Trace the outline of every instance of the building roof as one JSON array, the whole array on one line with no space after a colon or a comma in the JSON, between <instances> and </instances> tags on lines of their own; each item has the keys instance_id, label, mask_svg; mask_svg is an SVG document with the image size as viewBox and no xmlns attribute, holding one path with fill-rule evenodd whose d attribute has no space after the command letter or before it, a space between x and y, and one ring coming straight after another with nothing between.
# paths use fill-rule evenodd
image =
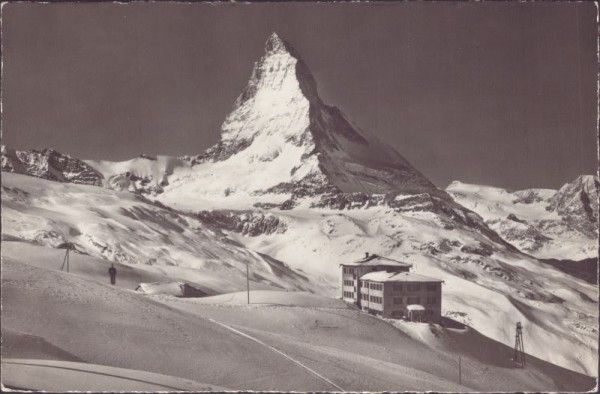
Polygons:
<instances>
[{"instance_id":1,"label":"building roof","mask_svg":"<svg viewBox=\"0 0 600 394\"><path fill-rule=\"evenodd\" d=\"M399 272L399 273L383 271L375 271L366 274L360 277L361 280L366 280L376 282L444 282L438 279L417 274L410 272Z\"/></svg>"},{"instance_id":2,"label":"building roof","mask_svg":"<svg viewBox=\"0 0 600 394\"><path fill-rule=\"evenodd\" d=\"M339 266L391 266L412 267L412 264L399 261L385 257L380 256L375 254L372 254L360 260L350 263L343 263Z\"/></svg>"}]
</instances>

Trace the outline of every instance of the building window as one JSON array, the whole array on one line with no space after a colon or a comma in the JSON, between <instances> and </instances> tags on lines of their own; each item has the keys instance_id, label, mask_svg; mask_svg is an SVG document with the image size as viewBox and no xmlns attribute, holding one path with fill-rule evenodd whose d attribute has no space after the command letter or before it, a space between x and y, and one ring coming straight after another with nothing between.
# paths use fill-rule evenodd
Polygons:
<instances>
[{"instance_id":1,"label":"building window","mask_svg":"<svg viewBox=\"0 0 600 394\"><path fill-rule=\"evenodd\" d=\"M437 284L435 283L429 283L426 285L427 291L436 291L437 289Z\"/></svg>"},{"instance_id":2,"label":"building window","mask_svg":"<svg viewBox=\"0 0 600 394\"><path fill-rule=\"evenodd\" d=\"M407 304L411 305L412 304L419 304L420 302L420 297L407 297Z\"/></svg>"},{"instance_id":3,"label":"building window","mask_svg":"<svg viewBox=\"0 0 600 394\"><path fill-rule=\"evenodd\" d=\"M395 305L399 305L403 304L403 298L401 297L394 297L393 300L393 304Z\"/></svg>"},{"instance_id":4,"label":"building window","mask_svg":"<svg viewBox=\"0 0 600 394\"><path fill-rule=\"evenodd\" d=\"M402 290L402 285L400 284L394 284L393 287L393 291L397 292L401 292Z\"/></svg>"},{"instance_id":5,"label":"building window","mask_svg":"<svg viewBox=\"0 0 600 394\"><path fill-rule=\"evenodd\" d=\"M437 301L436 297L427 297L427 305L434 305L438 302Z\"/></svg>"},{"instance_id":6,"label":"building window","mask_svg":"<svg viewBox=\"0 0 600 394\"><path fill-rule=\"evenodd\" d=\"M370 302L381 304L382 304L382 298L377 296L370 296Z\"/></svg>"}]
</instances>

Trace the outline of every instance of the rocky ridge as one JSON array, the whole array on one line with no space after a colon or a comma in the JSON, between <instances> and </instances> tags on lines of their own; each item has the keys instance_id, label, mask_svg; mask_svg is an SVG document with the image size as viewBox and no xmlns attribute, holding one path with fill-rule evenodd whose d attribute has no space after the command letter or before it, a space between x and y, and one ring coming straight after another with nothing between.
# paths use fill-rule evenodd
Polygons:
<instances>
[{"instance_id":1,"label":"rocky ridge","mask_svg":"<svg viewBox=\"0 0 600 394\"><path fill-rule=\"evenodd\" d=\"M597 241L598 237L598 194L599 184L597 176L583 175L565 185L558 190L544 189L532 189L513 191L488 186L470 185L458 182L454 182L446 189L458 203L479 214L491 228L497 232L501 237L523 251L539 258L566 260L580 260L598 257Z\"/></svg>"},{"instance_id":2,"label":"rocky ridge","mask_svg":"<svg viewBox=\"0 0 600 394\"><path fill-rule=\"evenodd\" d=\"M1 150L1 170L7 172L13 172L37 177L54 181L99 186L103 185L103 176L92 167L88 165L83 161L61 153L52 149L32 150L24 151L14 150L2 145Z\"/></svg>"}]
</instances>

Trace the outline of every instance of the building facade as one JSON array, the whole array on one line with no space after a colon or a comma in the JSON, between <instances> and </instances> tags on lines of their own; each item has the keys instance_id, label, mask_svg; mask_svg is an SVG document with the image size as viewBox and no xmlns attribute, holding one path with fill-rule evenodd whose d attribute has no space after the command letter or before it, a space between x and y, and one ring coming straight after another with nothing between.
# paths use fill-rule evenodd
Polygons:
<instances>
[{"instance_id":1,"label":"building facade","mask_svg":"<svg viewBox=\"0 0 600 394\"><path fill-rule=\"evenodd\" d=\"M362 260L347 264L342 264L342 297L344 301L354 303L362 310L372 314L388 318L402 318L417 321L432 321L437 323L441 318L442 291L441 286L444 281L410 272L411 264L405 263L375 255L367 256Z\"/></svg>"},{"instance_id":2,"label":"building facade","mask_svg":"<svg viewBox=\"0 0 600 394\"><path fill-rule=\"evenodd\" d=\"M359 279L364 275L371 272L381 271L398 272L408 272L412 266L411 264L379 256L374 254L369 256L368 252L363 259L352 263L340 264L342 267L342 297L344 301L354 303L361 308L361 300L359 290Z\"/></svg>"},{"instance_id":3,"label":"building facade","mask_svg":"<svg viewBox=\"0 0 600 394\"><path fill-rule=\"evenodd\" d=\"M417 321L429 321L438 322L441 317L442 291L441 286L443 281L409 272L395 273L380 271L364 275L360 278L361 286L361 298L360 307L364 311L387 318L402 318Z\"/></svg>"}]
</instances>

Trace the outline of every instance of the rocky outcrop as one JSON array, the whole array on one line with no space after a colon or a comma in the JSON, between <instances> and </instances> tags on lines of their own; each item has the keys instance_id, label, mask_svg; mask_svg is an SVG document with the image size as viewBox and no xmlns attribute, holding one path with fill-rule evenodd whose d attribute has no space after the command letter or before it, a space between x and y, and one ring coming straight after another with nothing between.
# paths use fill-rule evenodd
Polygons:
<instances>
[{"instance_id":1,"label":"rocky outcrop","mask_svg":"<svg viewBox=\"0 0 600 394\"><path fill-rule=\"evenodd\" d=\"M2 146L1 153L1 165L2 171L18 173L60 182L67 182L79 184L86 184L98 186L102 185L103 177L101 174L81 160L60 153L52 149L21 151L15 150Z\"/></svg>"},{"instance_id":2,"label":"rocky outcrop","mask_svg":"<svg viewBox=\"0 0 600 394\"><path fill-rule=\"evenodd\" d=\"M554 211L563 218L568 225L592 237L597 236L598 230L598 197L600 186L599 178L589 175L584 175L578 177L575 181L566 184L549 200L549 204L546 210Z\"/></svg>"},{"instance_id":3,"label":"rocky outcrop","mask_svg":"<svg viewBox=\"0 0 600 394\"><path fill-rule=\"evenodd\" d=\"M275 233L283 233L287 230L285 223L281 222L279 218L274 215L257 212L234 212L212 211L203 211L198 213L198 218L205 223L210 224L220 229L239 233L250 236L267 235Z\"/></svg>"}]
</instances>

